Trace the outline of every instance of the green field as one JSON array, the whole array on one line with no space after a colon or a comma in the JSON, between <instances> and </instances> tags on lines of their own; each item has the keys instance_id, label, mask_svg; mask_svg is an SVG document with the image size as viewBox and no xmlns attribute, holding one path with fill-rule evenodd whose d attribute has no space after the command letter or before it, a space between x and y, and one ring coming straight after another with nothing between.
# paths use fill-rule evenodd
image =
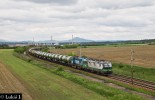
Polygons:
<instances>
[{"instance_id":1,"label":"green field","mask_svg":"<svg viewBox=\"0 0 155 100\"><path fill-rule=\"evenodd\" d=\"M116 44L108 44L102 45L90 46L86 46L86 48L98 48L111 47L121 47L134 46L139 46L148 45L146 44L129 44L120 43Z\"/></svg>"},{"instance_id":2,"label":"green field","mask_svg":"<svg viewBox=\"0 0 155 100\"><path fill-rule=\"evenodd\" d=\"M0 61L5 64L22 83L28 90L29 92L35 100L83 100L104 100L108 99L113 100L138 100L142 100L142 98L140 96L126 92L101 84L103 83L98 83L90 81L81 77L73 75L69 73L62 71L58 72L53 70L54 69L50 69L50 72L48 69L37 66L33 64L29 63L14 56L13 55L13 50L0 50Z\"/></svg>"}]
</instances>

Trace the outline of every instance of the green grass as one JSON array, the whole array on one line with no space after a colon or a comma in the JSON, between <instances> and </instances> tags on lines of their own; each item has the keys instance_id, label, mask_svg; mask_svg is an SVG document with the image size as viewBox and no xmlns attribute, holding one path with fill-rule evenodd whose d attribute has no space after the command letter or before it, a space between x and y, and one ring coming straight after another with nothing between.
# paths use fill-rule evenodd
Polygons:
<instances>
[{"instance_id":1,"label":"green grass","mask_svg":"<svg viewBox=\"0 0 155 100\"><path fill-rule=\"evenodd\" d=\"M63 70L61 69L65 70L63 69L67 70L74 71L72 72L83 74L88 76L93 77L97 79L102 80L107 83L113 83L118 85L119 86L125 87L126 88L130 90L136 91L142 93L150 95L155 96L155 92L147 90L140 88L125 84L124 83L112 80L106 77L102 77L102 76L87 72L83 71L68 67L54 63L43 60L37 59L37 60L33 58L31 60L33 59L33 62L30 62L36 65L40 64L38 65L43 65L47 67L48 67L48 64L52 64L53 66L58 67L58 70ZM20 58L25 60L28 61L29 61L30 58L27 58L27 56L22 56L22 58L20 54Z\"/></svg>"},{"instance_id":2,"label":"green grass","mask_svg":"<svg viewBox=\"0 0 155 100\"><path fill-rule=\"evenodd\" d=\"M113 100L143 100L143 98L137 95L119 90L102 84L103 83L99 83L88 80L80 76L74 75L74 74L63 71L63 69L59 68L58 69L52 68L47 68L40 65L36 67L36 64L32 64L33 62L34 61L29 61L32 63L29 63L20 59L12 55L12 50L0 50L0 60L12 70L16 76L18 76L23 83L27 88L34 98L38 100L38 99L43 100L41 99L48 100L54 99L59 100L80 100L78 99L87 100L87 99L94 100L101 100L99 99L106 100L106 99Z\"/></svg>"},{"instance_id":3,"label":"green grass","mask_svg":"<svg viewBox=\"0 0 155 100\"><path fill-rule=\"evenodd\" d=\"M80 85L68 80L50 72L42 68L36 66L20 59L12 55L12 50L0 50L0 61L7 65L10 70L18 77L19 77L22 82L26 87L34 99L39 100L79 100L79 99L84 100L106 100L106 97L100 95Z\"/></svg>"},{"instance_id":4,"label":"green grass","mask_svg":"<svg viewBox=\"0 0 155 100\"><path fill-rule=\"evenodd\" d=\"M155 75L154 77L155 72L155 68L146 68L137 66L133 66L134 73L134 77L142 79L151 81L155 82ZM129 65L118 63L113 63L113 72L116 73L120 74L127 75L131 76L131 66Z\"/></svg>"},{"instance_id":5,"label":"green grass","mask_svg":"<svg viewBox=\"0 0 155 100\"><path fill-rule=\"evenodd\" d=\"M89 80L85 79L82 77L69 73L62 71L56 71L58 70L54 71L52 69L52 72L56 73L58 75L70 80L75 82L95 92L99 94L108 98L108 100L124 100L124 99L128 100L132 100L136 99L134 100L143 99L139 97L136 97L136 95L130 93L124 92L114 88L101 84L103 83L93 82Z\"/></svg>"},{"instance_id":6,"label":"green grass","mask_svg":"<svg viewBox=\"0 0 155 100\"><path fill-rule=\"evenodd\" d=\"M146 44L125 44L121 43L123 44L119 43L121 44L107 44L103 45L89 46L85 46L88 48L96 48L109 47L121 47L134 46L139 46L148 45Z\"/></svg>"},{"instance_id":7,"label":"green grass","mask_svg":"<svg viewBox=\"0 0 155 100\"><path fill-rule=\"evenodd\" d=\"M35 60L37 59L33 59L35 58L33 57L30 59L34 61L30 63L35 63L33 64L40 66L38 65L42 65L48 67L50 63L51 64L54 66L60 68L58 67L65 69L66 70L70 70L76 73L79 73L89 76L96 78L100 80L104 80L104 82L117 84L117 85L127 88L127 89L139 92L150 95L155 96L155 93L152 91L147 90L140 88L129 85L119 82L112 80L106 77L101 77L103 76L93 74L88 72L83 71L68 67L64 66L54 63L39 59ZM27 58L27 56L15 55L19 57L24 60L29 61L30 58ZM125 65L115 63L114 67L115 66L120 66L121 67ZM130 76L130 71L129 74Z\"/></svg>"},{"instance_id":8,"label":"green grass","mask_svg":"<svg viewBox=\"0 0 155 100\"><path fill-rule=\"evenodd\" d=\"M79 73L89 76L96 78L100 80L104 80L104 82L118 84L116 85L121 86L127 88L127 89L139 92L150 95L155 96L155 92L151 91L136 87L126 84L124 84L124 83L112 80L106 77L102 77L101 75L101 77L97 75L95 75L91 73L83 71L78 70L63 66L60 67L64 67L62 68L67 69L77 73ZM58 67L61 65L55 64L53 65Z\"/></svg>"}]
</instances>

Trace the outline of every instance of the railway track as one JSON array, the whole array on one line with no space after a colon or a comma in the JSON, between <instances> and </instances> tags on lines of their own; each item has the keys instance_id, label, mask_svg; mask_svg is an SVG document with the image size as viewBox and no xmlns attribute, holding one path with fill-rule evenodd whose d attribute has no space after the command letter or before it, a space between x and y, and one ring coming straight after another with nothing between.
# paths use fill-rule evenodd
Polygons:
<instances>
[{"instance_id":1,"label":"railway track","mask_svg":"<svg viewBox=\"0 0 155 100\"><path fill-rule=\"evenodd\" d=\"M128 76L116 74L112 74L106 77L119 81L129 84L135 85L134 86L142 87L140 88L148 89L154 91L155 91L155 82L153 82L149 81L136 78L133 78L133 81L132 80L132 78ZM34 57L38 59L40 58ZM28 56L30 56L29 53ZM132 82L134 83L132 84Z\"/></svg>"},{"instance_id":2,"label":"railway track","mask_svg":"<svg viewBox=\"0 0 155 100\"><path fill-rule=\"evenodd\" d=\"M136 86L147 89L154 91L155 91L155 82L153 82L149 81L136 78L134 78L132 79L131 77L123 75L115 74L111 74L113 75L108 76L109 78L119 81L126 83L131 84L135 86Z\"/></svg>"}]
</instances>

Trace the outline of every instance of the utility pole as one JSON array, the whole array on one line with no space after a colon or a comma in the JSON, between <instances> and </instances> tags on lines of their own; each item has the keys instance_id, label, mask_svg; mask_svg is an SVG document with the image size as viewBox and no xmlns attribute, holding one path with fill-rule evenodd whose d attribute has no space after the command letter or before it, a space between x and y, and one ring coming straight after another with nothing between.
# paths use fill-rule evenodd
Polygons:
<instances>
[{"instance_id":1,"label":"utility pole","mask_svg":"<svg viewBox=\"0 0 155 100\"><path fill-rule=\"evenodd\" d=\"M131 60L130 58L131 62L130 60L131 68L131 76L132 86L133 84L133 72L134 74L133 67L133 61L135 60L134 57L134 53L135 53L133 49L131 49Z\"/></svg>"},{"instance_id":2,"label":"utility pole","mask_svg":"<svg viewBox=\"0 0 155 100\"><path fill-rule=\"evenodd\" d=\"M51 36L51 45L53 41L52 38L52 34Z\"/></svg>"},{"instance_id":3,"label":"utility pole","mask_svg":"<svg viewBox=\"0 0 155 100\"><path fill-rule=\"evenodd\" d=\"M50 51L51 53L53 43L52 36L51 34L51 46Z\"/></svg>"},{"instance_id":4,"label":"utility pole","mask_svg":"<svg viewBox=\"0 0 155 100\"><path fill-rule=\"evenodd\" d=\"M33 39L33 45L35 46L34 40L34 36Z\"/></svg>"},{"instance_id":5,"label":"utility pole","mask_svg":"<svg viewBox=\"0 0 155 100\"><path fill-rule=\"evenodd\" d=\"M80 48L80 58L81 56L81 46Z\"/></svg>"},{"instance_id":6,"label":"utility pole","mask_svg":"<svg viewBox=\"0 0 155 100\"><path fill-rule=\"evenodd\" d=\"M72 46L73 44L73 34L72 36Z\"/></svg>"}]
</instances>

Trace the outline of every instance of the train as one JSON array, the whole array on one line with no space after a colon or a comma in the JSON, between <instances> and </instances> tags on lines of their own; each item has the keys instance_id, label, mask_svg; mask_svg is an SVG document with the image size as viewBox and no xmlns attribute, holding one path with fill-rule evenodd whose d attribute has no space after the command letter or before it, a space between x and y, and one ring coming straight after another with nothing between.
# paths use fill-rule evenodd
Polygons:
<instances>
[{"instance_id":1,"label":"train","mask_svg":"<svg viewBox=\"0 0 155 100\"><path fill-rule=\"evenodd\" d=\"M90 58L85 57L71 56L59 54L53 53L43 52L38 49L34 48L30 48L28 51L29 54L38 58L50 61L56 63L61 64L67 66L74 67L72 68L77 68L83 70L91 71L92 72L96 72L103 75L108 75L112 74L112 63L110 61L102 60L97 60Z\"/></svg>"}]
</instances>

